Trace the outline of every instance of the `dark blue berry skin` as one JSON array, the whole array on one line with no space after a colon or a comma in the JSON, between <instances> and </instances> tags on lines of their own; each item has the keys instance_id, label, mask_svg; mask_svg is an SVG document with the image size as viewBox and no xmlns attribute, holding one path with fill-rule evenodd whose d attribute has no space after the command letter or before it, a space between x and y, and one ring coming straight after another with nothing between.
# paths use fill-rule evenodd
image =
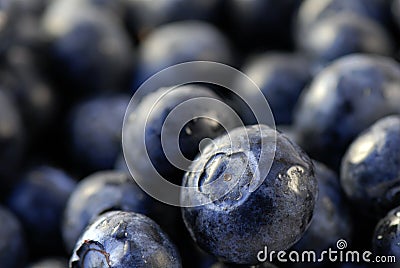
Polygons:
<instances>
[{"instance_id":1,"label":"dark blue berry skin","mask_svg":"<svg viewBox=\"0 0 400 268\"><path fill-rule=\"evenodd\" d=\"M311 69L310 62L305 58L299 55L284 53L268 53L255 56L249 60L245 64L242 71L258 86L266 98L273 113L276 124L292 124L292 115L293 109L301 92L311 78ZM250 94L254 89L249 87L247 80L242 82L243 76L235 81L237 87L246 92L250 98L256 98L258 95L251 97ZM244 115L247 119L253 113L245 110L240 113L249 113L250 115ZM248 124L253 124L257 122L253 119L255 121L245 122Z\"/></svg>"},{"instance_id":2,"label":"dark blue berry skin","mask_svg":"<svg viewBox=\"0 0 400 268\"><path fill-rule=\"evenodd\" d=\"M222 0L194 0L190 1L172 0L165 1L165 0L158 1L136 0L134 1L124 1L127 8L126 14L128 27L136 34L139 39L158 26L168 23L178 21L189 20L216 21L218 13Z\"/></svg>"},{"instance_id":3,"label":"dark blue berry skin","mask_svg":"<svg viewBox=\"0 0 400 268\"><path fill-rule=\"evenodd\" d=\"M24 267L25 262L27 253L27 244L26 244L22 228L18 220L9 210L2 206L0 206L0 246L0 267L11 267L20 268Z\"/></svg>"},{"instance_id":4,"label":"dark blue berry skin","mask_svg":"<svg viewBox=\"0 0 400 268\"><path fill-rule=\"evenodd\" d=\"M141 43L139 47L138 65L134 80L134 88L135 90L146 80L156 73L170 66L189 61L213 61L232 65L233 57L228 41L222 33L214 26L205 22L195 21L181 21L167 24L159 27L150 33ZM158 87L153 88L156 90L161 87L172 86L176 84L176 78L163 77L158 83ZM200 70L206 74L208 70Z\"/></svg>"},{"instance_id":5,"label":"dark blue berry skin","mask_svg":"<svg viewBox=\"0 0 400 268\"><path fill-rule=\"evenodd\" d=\"M173 268L181 266L179 254L176 249L167 236L155 222L143 215L131 212L114 211L106 213L95 220L85 231L76 243L70 262L70 268L77 268L81 267L88 268L106 267L115 268L142 267L169 267Z\"/></svg>"},{"instance_id":6,"label":"dark blue berry skin","mask_svg":"<svg viewBox=\"0 0 400 268\"><path fill-rule=\"evenodd\" d=\"M122 27L117 19L109 14L96 9L81 8L73 15L67 26L61 27L61 32L56 35L52 41L52 48L53 56L62 77L66 77L71 80L84 91L88 92L93 91L109 91L124 86L132 70L132 65L136 59L130 41L129 37Z\"/></svg>"},{"instance_id":7,"label":"dark blue berry skin","mask_svg":"<svg viewBox=\"0 0 400 268\"><path fill-rule=\"evenodd\" d=\"M146 96L129 116L126 125L125 141L127 150L124 150L126 157L131 164L135 172L143 179L151 175L155 168L159 174L170 181L180 185L182 176L181 170L173 165L166 157L165 152L169 148L163 148L161 140L161 134L162 128L167 133L176 128L179 123L180 117L187 115L187 111L178 110L174 115L168 119L173 121L166 121L167 117L173 109L185 102L201 97L205 97L215 99L222 101L214 92L206 87L194 85L186 85L174 89L170 92L168 88L162 88ZM231 129L237 126L235 121L230 118L225 114L211 109L206 111L206 115L214 120L203 117L192 120L185 126L178 126L184 128L180 133L179 140L180 150L185 157L192 160L198 152L198 148L199 142L205 138L213 138L224 133L224 128L216 122L224 122L226 128ZM192 111L204 110L204 102L196 101L191 107ZM172 144L176 140L176 136L169 136L165 135L166 144ZM145 130L144 136L146 147L141 146L144 128ZM149 107L156 104L150 114L147 116ZM147 153L152 164L148 163L145 157Z\"/></svg>"},{"instance_id":8,"label":"dark blue berry skin","mask_svg":"<svg viewBox=\"0 0 400 268\"><path fill-rule=\"evenodd\" d=\"M148 197L134 182L130 175L124 172L112 171L102 171L85 178L79 183L69 199L64 214L64 218L62 226L62 230L64 242L68 251L72 250L75 243L87 225L95 218L102 213L113 210L133 211L141 213L148 213L150 201Z\"/></svg>"},{"instance_id":9,"label":"dark blue berry skin","mask_svg":"<svg viewBox=\"0 0 400 268\"><path fill-rule=\"evenodd\" d=\"M317 195L317 181L315 180L313 164L307 155L296 145L291 142L287 137L264 125L255 125L244 129L240 128L230 131L228 135L222 136L214 140L215 148L205 147L205 154L200 155L192 168L200 168L198 172L187 172L184 177L183 185L189 187L195 187L199 190L188 196L181 194L181 201L202 201L210 203L200 206L182 208L183 219L192 237L200 247L224 262L249 265L258 263L257 253L266 246L271 250L286 250L299 240L307 228L311 220ZM277 134L277 140L275 156L271 169L266 177L255 174L251 167L256 168L263 174L263 164L257 165L260 155L268 154L267 158L272 157L273 145L270 138ZM239 185L218 200L213 200L232 186ZM243 147L245 136L249 135L250 149ZM221 177L220 183L207 186L210 182L215 181ZM262 183L256 190L252 189L255 183ZM261 151L260 144L265 141L265 146ZM230 146L230 138L234 146ZM228 166L229 161L234 162ZM261 163L265 161L264 156ZM248 165L244 166L247 161Z\"/></svg>"},{"instance_id":10,"label":"dark blue berry skin","mask_svg":"<svg viewBox=\"0 0 400 268\"><path fill-rule=\"evenodd\" d=\"M75 157L76 161L84 169L91 171L110 169L113 167L116 160L121 151L121 134L124 115L129 102L129 96L121 94L111 94L93 97L76 105L71 112L70 129L70 141L72 152Z\"/></svg>"},{"instance_id":11,"label":"dark blue berry skin","mask_svg":"<svg viewBox=\"0 0 400 268\"><path fill-rule=\"evenodd\" d=\"M400 221L400 208L398 207L388 212L386 216L379 221L375 229L374 235L372 241L373 250L375 255L391 256L389 255L395 256L397 263L400 258L400 231L399 227ZM395 264L391 267L396 267Z\"/></svg>"},{"instance_id":12,"label":"dark blue berry skin","mask_svg":"<svg viewBox=\"0 0 400 268\"><path fill-rule=\"evenodd\" d=\"M279 125L275 128L280 132L286 136L293 142L297 144L298 144L297 139L297 134L295 129L293 125Z\"/></svg>"},{"instance_id":13,"label":"dark blue berry skin","mask_svg":"<svg viewBox=\"0 0 400 268\"><path fill-rule=\"evenodd\" d=\"M328 62L349 54L356 53L368 53L389 56L394 53L394 44L389 34L383 26L367 18L354 15L349 15L345 13L339 14L322 19L317 23L301 33L296 41L299 49L307 55L320 62Z\"/></svg>"},{"instance_id":14,"label":"dark blue berry skin","mask_svg":"<svg viewBox=\"0 0 400 268\"><path fill-rule=\"evenodd\" d=\"M15 180L15 175L22 159L25 148L25 142L24 129L20 113L13 99L2 89L0 89L0 160L2 164L0 166L0 184L3 186L0 193L13 184L13 180Z\"/></svg>"},{"instance_id":15,"label":"dark blue berry skin","mask_svg":"<svg viewBox=\"0 0 400 268\"><path fill-rule=\"evenodd\" d=\"M391 209L399 205L400 197L399 193L400 167L400 116L393 115L379 120L357 137L347 151L342 161L341 170L341 183L344 190L348 197L359 209L368 214L377 216L384 215Z\"/></svg>"},{"instance_id":16,"label":"dark blue berry skin","mask_svg":"<svg viewBox=\"0 0 400 268\"><path fill-rule=\"evenodd\" d=\"M334 62L319 73L312 82L309 88L305 90L299 100L295 113L294 125L298 137L297 142L304 149L315 159L324 163L338 171L340 161L347 147L358 134L380 118L393 113L400 112L400 108L398 104L400 100L399 87L400 68L396 62L388 58L377 56L360 54L347 56Z\"/></svg>"},{"instance_id":17,"label":"dark blue berry skin","mask_svg":"<svg viewBox=\"0 0 400 268\"><path fill-rule=\"evenodd\" d=\"M59 252L62 247L60 247L61 241L61 222L63 211L68 199L76 184L74 180L63 171L49 166L38 166L26 173L21 181L12 191L8 199L8 205L21 221L27 233L32 248L39 253L42 250L48 250L48 252Z\"/></svg>"},{"instance_id":18,"label":"dark blue berry skin","mask_svg":"<svg viewBox=\"0 0 400 268\"><path fill-rule=\"evenodd\" d=\"M43 259L32 264L27 267L28 268L67 268L68 266L68 260L60 258L46 258L48 259Z\"/></svg>"},{"instance_id":19,"label":"dark blue berry skin","mask_svg":"<svg viewBox=\"0 0 400 268\"><path fill-rule=\"evenodd\" d=\"M373 20L376 22L384 25L388 23L390 8L389 1L381 0L354 0L350 1L344 0L306 0L301 4L296 20L296 29L298 34L303 32L324 19L339 14L345 14L348 16L359 16Z\"/></svg>"},{"instance_id":20,"label":"dark blue berry skin","mask_svg":"<svg viewBox=\"0 0 400 268\"><path fill-rule=\"evenodd\" d=\"M286 48L291 46L291 40L292 18L301 2L298 0L286 0L282 1L264 0L231 0L225 1L224 11L225 9L227 19L224 19L227 30L230 34L236 45L238 45L241 49L248 50L272 48Z\"/></svg>"},{"instance_id":21,"label":"dark blue berry skin","mask_svg":"<svg viewBox=\"0 0 400 268\"><path fill-rule=\"evenodd\" d=\"M314 161L315 172L315 176L318 182L319 191L317 200L314 211L313 219L308 229L298 243L294 245L294 248L300 252L307 250L314 250L319 253L329 248L336 248L336 244L339 239L344 239L350 244L352 233L352 221L348 205L341 188L339 179L335 173L324 165L318 162Z\"/></svg>"}]
</instances>

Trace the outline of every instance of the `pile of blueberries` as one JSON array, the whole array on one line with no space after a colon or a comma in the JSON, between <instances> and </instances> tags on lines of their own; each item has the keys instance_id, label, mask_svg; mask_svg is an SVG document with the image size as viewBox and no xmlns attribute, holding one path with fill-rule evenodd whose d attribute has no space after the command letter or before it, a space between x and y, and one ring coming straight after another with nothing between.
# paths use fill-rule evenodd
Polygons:
<instances>
[{"instance_id":1,"label":"pile of blueberries","mask_svg":"<svg viewBox=\"0 0 400 268\"><path fill-rule=\"evenodd\" d=\"M337 240L345 241L349 250L370 251L376 256L394 256L400 264L400 64L398 60L400 29L400 0L2 0L0 4L0 268L189 267L400 267L397 263L385 264L365 261L298 263L279 261L276 257L263 263L258 257L265 246L270 251L312 250L319 254L329 248L337 250ZM150 77L169 66L189 61L212 61L236 67L254 81L268 101L277 127L259 124L249 108L229 89L206 83L194 83L180 86L164 95L178 77L164 77L155 83L151 93L140 95L126 121L128 150L122 148L122 129L126 110L133 94ZM178 136L181 153L194 162L186 172L169 163L159 136L170 111L184 102L196 97L209 97L230 105L246 127L239 127L236 121L212 109L194 105L192 110L202 110L206 117L189 120ZM149 167L143 164L144 152L138 149L143 137L146 143L147 153L156 171L173 184L199 189L191 194L182 191L181 201L204 204L182 208L165 204L149 196L132 178L132 174L147 175ZM240 75L230 78L230 84L251 97L253 91ZM144 118L146 109L154 104L152 116ZM131 159L134 172L129 171L124 157ZM214 140L199 148L205 138ZM270 167L267 158L274 152ZM226 122L223 127L217 119Z\"/></svg>"}]
</instances>

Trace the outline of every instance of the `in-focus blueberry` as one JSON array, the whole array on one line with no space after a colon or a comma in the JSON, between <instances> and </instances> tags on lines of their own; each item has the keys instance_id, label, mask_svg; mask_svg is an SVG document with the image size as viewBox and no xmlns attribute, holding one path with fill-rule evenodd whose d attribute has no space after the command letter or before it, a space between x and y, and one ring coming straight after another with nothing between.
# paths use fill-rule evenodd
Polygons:
<instances>
[{"instance_id":1,"label":"in-focus blueberry","mask_svg":"<svg viewBox=\"0 0 400 268\"><path fill-rule=\"evenodd\" d=\"M300 98L294 114L294 124L298 138L297 143L315 159L325 163L336 170L340 165L341 158L350 143L358 134L380 118L393 113L400 113L400 66L390 58L379 56L358 54L344 57L334 62L319 73L312 82L309 88L305 90Z\"/></svg>"},{"instance_id":2,"label":"in-focus blueberry","mask_svg":"<svg viewBox=\"0 0 400 268\"><path fill-rule=\"evenodd\" d=\"M387 215L379 221L375 229L373 238L372 243L374 254L384 256L395 256L397 263L400 258L400 227L399 229L400 221L400 207L396 207L387 213ZM394 263L392 267L397 267Z\"/></svg>"},{"instance_id":3,"label":"in-focus blueberry","mask_svg":"<svg viewBox=\"0 0 400 268\"><path fill-rule=\"evenodd\" d=\"M358 136L348 149L342 161L341 172L341 183L344 190L348 197L359 209L375 218L384 215L391 209L398 206L400 201L400 116L395 115L382 118Z\"/></svg>"},{"instance_id":4,"label":"in-focus blueberry","mask_svg":"<svg viewBox=\"0 0 400 268\"><path fill-rule=\"evenodd\" d=\"M298 250L298 252L302 252L306 250L313 250L318 254L329 248L336 248L336 244L339 239L344 239L349 243L351 243L352 230L352 221L348 205L341 188L339 179L335 173L324 165L318 162L314 161L315 172L315 176L317 180L319 189L318 198L315 206L313 219L308 229L298 243L294 244L294 249Z\"/></svg>"},{"instance_id":5,"label":"in-focus blueberry","mask_svg":"<svg viewBox=\"0 0 400 268\"><path fill-rule=\"evenodd\" d=\"M129 96L121 94L113 94L111 95L102 95L93 97L76 105L72 110L70 117L71 146L72 152L75 158L75 162L87 171L111 169L121 151L121 134L124 115L129 102Z\"/></svg>"},{"instance_id":6,"label":"in-focus blueberry","mask_svg":"<svg viewBox=\"0 0 400 268\"><path fill-rule=\"evenodd\" d=\"M130 175L124 172L112 171L102 171L85 178L80 182L69 198L64 214L64 218L62 226L62 231L64 242L68 251L71 251L77 240L87 225L99 215L108 211L115 210L132 211L142 213L148 213L150 199L134 182Z\"/></svg>"},{"instance_id":7,"label":"in-focus blueberry","mask_svg":"<svg viewBox=\"0 0 400 268\"><path fill-rule=\"evenodd\" d=\"M68 199L76 184L74 180L62 170L48 166L38 166L27 172L13 190L8 198L8 204L10 208L18 217L21 221L27 233L30 243L36 254L44 252L62 252L61 227L62 214Z\"/></svg>"},{"instance_id":8,"label":"in-focus blueberry","mask_svg":"<svg viewBox=\"0 0 400 268\"><path fill-rule=\"evenodd\" d=\"M287 249L299 240L307 228L311 220L317 195L317 182L315 178L313 165L308 156L285 136L265 125L256 125L245 128L239 128L232 130L228 134L215 139L213 145L206 147L203 154L199 155L192 167L193 172L187 172L184 177L183 186L193 187L197 190L188 195L182 191L181 200L186 204L200 201L203 205L182 208L183 217L186 225L192 237L201 248L214 255L224 262L240 264L258 264L257 254L267 246L269 251L273 250L277 251ZM266 164L268 160L273 160L271 170L267 170ZM276 142L275 157L273 138L276 134ZM245 145L248 136L249 147Z\"/></svg>"},{"instance_id":9,"label":"in-focus blueberry","mask_svg":"<svg viewBox=\"0 0 400 268\"><path fill-rule=\"evenodd\" d=\"M137 174L136 179L144 180L153 175L155 170L165 178L172 182L181 184L182 170L188 167L173 165L183 163L178 159L175 163L171 163L171 158L167 159L167 152L170 157L175 155L174 150L181 152L186 159L193 160L199 150L200 142L206 138L213 138L225 132L224 128L231 129L237 126L238 122L227 113L215 106L223 102L214 92L205 86L193 85L185 85L173 89L167 88L162 88L146 96L128 117L126 122L125 147L124 153L132 168ZM211 107L209 99L221 101ZM188 122L182 121L184 117L189 118ZM176 143L177 139L179 143L179 149ZM141 145L145 140L145 146Z\"/></svg>"},{"instance_id":10,"label":"in-focus blueberry","mask_svg":"<svg viewBox=\"0 0 400 268\"><path fill-rule=\"evenodd\" d=\"M106 213L95 220L85 231L76 243L70 262L70 268L87 268L110 267L117 268L140 267L149 267L156 268L169 267L173 268L181 266L179 254L176 249L167 236L154 221L143 215L131 212L114 211Z\"/></svg>"},{"instance_id":11,"label":"in-focus blueberry","mask_svg":"<svg viewBox=\"0 0 400 268\"><path fill-rule=\"evenodd\" d=\"M18 220L9 210L2 206L0 206L0 267L11 267L20 268L24 267L25 262L27 253L27 245L24 236L22 226Z\"/></svg>"}]
</instances>

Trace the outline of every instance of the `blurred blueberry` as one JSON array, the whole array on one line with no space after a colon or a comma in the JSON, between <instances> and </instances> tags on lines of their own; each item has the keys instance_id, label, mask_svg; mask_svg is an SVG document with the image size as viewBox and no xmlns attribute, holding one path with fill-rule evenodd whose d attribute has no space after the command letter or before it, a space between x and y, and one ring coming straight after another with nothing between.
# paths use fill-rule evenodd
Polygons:
<instances>
[{"instance_id":1,"label":"blurred blueberry","mask_svg":"<svg viewBox=\"0 0 400 268\"><path fill-rule=\"evenodd\" d=\"M5 267L22 268L25 262L27 253L27 244L26 244L22 228L17 218L9 211L5 207L1 206L0 207L0 266Z\"/></svg>"},{"instance_id":2,"label":"blurred blueberry","mask_svg":"<svg viewBox=\"0 0 400 268\"><path fill-rule=\"evenodd\" d=\"M124 157L122 153L117 157L116 163L115 161L114 169L118 171L123 171L121 172L129 173L129 169L127 165Z\"/></svg>"},{"instance_id":3,"label":"blurred blueberry","mask_svg":"<svg viewBox=\"0 0 400 268\"><path fill-rule=\"evenodd\" d=\"M388 56L394 54L394 44L389 34L382 25L380 25L370 19L352 14L339 14L322 19L317 23L300 34L297 43L298 48L306 54L318 61L324 62L328 62L349 54L356 53L367 53L384 55Z\"/></svg>"},{"instance_id":4,"label":"blurred blueberry","mask_svg":"<svg viewBox=\"0 0 400 268\"><path fill-rule=\"evenodd\" d=\"M27 268L67 268L68 266L68 260L61 258L47 258L36 262L28 266Z\"/></svg>"},{"instance_id":5,"label":"blurred blueberry","mask_svg":"<svg viewBox=\"0 0 400 268\"><path fill-rule=\"evenodd\" d=\"M75 243L87 225L95 218L102 213L113 210L132 211L142 213L148 213L150 201L148 197L134 182L130 175L124 172L112 171L102 171L94 174L82 180L78 185L70 197L65 210L62 230L64 242L68 251L72 250Z\"/></svg>"},{"instance_id":6,"label":"blurred blueberry","mask_svg":"<svg viewBox=\"0 0 400 268\"><path fill-rule=\"evenodd\" d=\"M390 12L390 8L389 1L383 0L310 0L306 0L301 4L296 20L296 26L297 34L300 34L317 24L323 19L340 14L344 14L347 16L359 16L374 20L376 22L384 25L387 24Z\"/></svg>"},{"instance_id":7,"label":"blurred blueberry","mask_svg":"<svg viewBox=\"0 0 400 268\"><path fill-rule=\"evenodd\" d=\"M189 1L183 0L160 0L156 1L140 0L124 0L127 10L127 22L128 26L137 36L140 39L148 33L148 32L161 25L172 22L186 20L192 20L215 21L217 18L218 12L222 2L221 0L193 0Z\"/></svg>"},{"instance_id":8,"label":"blurred blueberry","mask_svg":"<svg viewBox=\"0 0 400 268\"><path fill-rule=\"evenodd\" d=\"M50 26L56 28L47 30L55 32L52 40L53 48L52 52L58 68L62 76L73 80L75 84L87 92L93 90L109 91L118 88L124 88L131 72L135 57L128 34L124 30L118 18L96 9L83 8L76 11L69 21L62 21L57 29L57 24Z\"/></svg>"},{"instance_id":9,"label":"blurred blueberry","mask_svg":"<svg viewBox=\"0 0 400 268\"><path fill-rule=\"evenodd\" d=\"M61 220L64 208L68 198L75 186L75 181L63 171L49 166L39 166L32 169L24 175L22 180L12 191L8 199L8 204L11 210L18 216L27 232L28 238L34 252L38 254L45 252L62 252L61 241Z\"/></svg>"},{"instance_id":10,"label":"blurred blueberry","mask_svg":"<svg viewBox=\"0 0 400 268\"><path fill-rule=\"evenodd\" d=\"M373 217L377 217L385 215L389 210L399 205L400 197L400 116L392 116L380 119L356 138L348 149L342 161L341 172L341 180L342 186L349 199L356 205L358 209Z\"/></svg>"},{"instance_id":11,"label":"blurred blueberry","mask_svg":"<svg viewBox=\"0 0 400 268\"><path fill-rule=\"evenodd\" d=\"M289 48L292 44L291 40L292 26L292 18L301 2L301 0L283 0L279 1L269 0L230 0L225 2L224 9L226 13L224 20L227 30L233 38L236 44L241 48L253 50L271 48Z\"/></svg>"},{"instance_id":12,"label":"blurred blueberry","mask_svg":"<svg viewBox=\"0 0 400 268\"><path fill-rule=\"evenodd\" d=\"M318 254L329 248L336 248L337 240L344 239L349 243L351 243L352 228L352 222L349 207L342 192L339 179L335 173L319 162L314 161L315 172L315 176L318 182L319 193L318 196L314 211L313 219L308 229L298 243L293 246L299 253L308 250L313 250ZM326 262L319 264L323 266L327 264Z\"/></svg>"},{"instance_id":13,"label":"blurred blueberry","mask_svg":"<svg viewBox=\"0 0 400 268\"><path fill-rule=\"evenodd\" d=\"M205 147L203 154L199 155L191 168L196 171L186 173L183 182L183 186L196 188L193 192L181 192L181 201L187 204L202 203L203 205L182 208L184 221L192 237L201 248L214 255L221 261L239 264L258 264L257 253L267 245L269 251L278 251L287 249L300 239L310 223L317 195L317 183L314 176L313 164L306 154L285 136L264 125L256 125L245 128L238 128L214 140L214 146ZM275 134L277 139L275 157L272 153L276 145L271 141ZM273 160L271 170L266 165L269 160ZM249 140L249 147L245 146L247 136Z\"/></svg>"},{"instance_id":14,"label":"blurred blueberry","mask_svg":"<svg viewBox=\"0 0 400 268\"><path fill-rule=\"evenodd\" d=\"M1 161L0 170L0 183L2 186L0 190L1 193L14 183L17 172L22 161L24 150L25 152L25 138L24 127L22 123L22 119L18 109L12 98L4 90L0 88L0 163Z\"/></svg>"},{"instance_id":15,"label":"blurred blueberry","mask_svg":"<svg viewBox=\"0 0 400 268\"><path fill-rule=\"evenodd\" d=\"M378 119L387 115L400 112L400 69L399 64L389 58L379 56L359 54L347 56L334 62L319 73L312 82L309 88L304 91L297 105L294 122L299 144L304 149L315 159L325 163L337 170L340 164L341 158L351 141L362 131Z\"/></svg>"},{"instance_id":16,"label":"blurred blueberry","mask_svg":"<svg viewBox=\"0 0 400 268\"><path fill-rule=\"evenodd\" d=\"M25 47L15 46L7 50L5 66L0 71L0 83L15 99L22 113L24 124L29 132L31 141L35 138L39 138L38 135L43 133L56 117L58 106L58 101L57 96L53 89L38 67L39 64L36 60L34 53Z\"/></svg>"},{"instance_id":17,"label":"blurred blueberry","mask_svg":"<svg viewBox=\"0 0 400 268\"><path fill-rule=\"evenodd\" d=\"M110 94L108 95L98 95L77 104L72 110L70 116L70 139L71 149L76 161L84 170L91 171L110 169L113 167L116 160L121 151L121 135L124 115L129 102L129 96L121 94Z\"/></svg>"},{"instance_id":18,"label":"blurred blueberry","mask_svg":"<svg viewBox=\"0 0 400 268\"><path fill-rule=\"evenodd\" d=\"M146 80L156 73L167 67L177 64L189 61L213 61L228 64L233 64L233 56L228 41L222 33L214 26L205 22L195 21L184 21L170 23L159 27L152 31L141 43L139 47L139 51L137 71L135 75L134 88L135 90ZM172 86L176 84L177 77L162 77L157 83L153 90L156 90L161 87ZM200 69L196 71L206 74L214 75L207 69ZM188 74L178 74L184 77Z\"/></svg>"},{"instance_id":19,"label":"blurred blueberry","mask_svg":"<svg viewBox=\"0 0 400 268\"><path fill-rule=\"evenodd\" d=\"M86 267L84 268L111 267L152 267L156 268L169 267L173 268L181 266L179 254L174 246L166 235L154 221L143 215L131 212L114 211L106 213L98 218L86 229L77 242L70 261L70 267L75 268Z\"/></svg>"},{"instance_id":20,"label":"blurred blueberry","mask_svg":"<svg viewBox=\"0 0 400 268\"><path fill-rule=\"evenodd\" d=\"M237 122L226 111L214 106L219 104L212 103L207 99L200 98L207 98L223 102L215 93L206 87L197 85L185 85L173 89L167 88L162 88L146 96L129 116L126 122L125 147L124 152L127 160L137 179L146 181L150 176L154 176L154 169L162 176L170 181L180 185L182 176L181 171L188 166L177 166L173 164L186 165L178 156L179 151L187 160L193 160L201 146L201 141L206 138L213 138L223 133L225 128L230 129L237 126ZM189 118L188 122L183 118ZM150 160L146 158L147 154Z\"/></svg>"},{"instance_id":21,"label":"blurred blueberry","mask_svg":"<svg viewBox=\"0 0 400 268\"><path fill-rule=\"evenodd\" d=\"M310 62L302 56L288 53L267 53L256 55L246 62L243 68L243 72L258 86L270 105L276 124L290 124L292 121L292 111L302 90L311 78L311 69ZM250 95L254 88L247 82L247 78L240 76L235 82L237 87L241 89L250 98L257 98L258 94ZM245 109L241 111L247 119L252 113ZM253 121L246 121L247 125L256 123L253 117Z\"/></svg>"}]
</instances>

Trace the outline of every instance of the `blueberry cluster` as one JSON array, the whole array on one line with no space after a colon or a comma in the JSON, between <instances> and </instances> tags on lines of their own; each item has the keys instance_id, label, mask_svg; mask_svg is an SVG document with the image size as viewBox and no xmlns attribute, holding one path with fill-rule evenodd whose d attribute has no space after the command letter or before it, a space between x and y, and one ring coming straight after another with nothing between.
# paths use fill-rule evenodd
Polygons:
<instances>
[{"instance_id":1,"label":"blueberry cluster","mask_svg":"<svg viewBox=\"0 0 400 268\"><path fill-rule=\"evenodd\" d=\"M68 268L192 267L196 268L247 267L400 267L400 46L400 0L2 0L0 4L0 268ZM261 251L314 251L317 256L329 248L338 249L337 242L344 240L349 251L372 251L371 262L332 262L325 258L323 262L305 263L283 262L276 256L265 261L259 258ZM211 67L183 68L181 73L156 76L165 69L181 63L207 61L241 70L237 74L217 73ZM176 206L164 203L163 198L173 194L162 188L157 190L163 197L153 195L148 189L160 187L155 184L155 174L164 178L167 186L177 186ZM385 264L374 262L377 255L394 257L395 262ZM273 120L261 122L255 111L265 114L272 112ZM253 106L264 97L268 107ZM212 77L227 84L205 81L203 77ZM147 90L139 90L150 80ZM182 83L188 77L195 81Z\"/></svg>"}]
</instances>

